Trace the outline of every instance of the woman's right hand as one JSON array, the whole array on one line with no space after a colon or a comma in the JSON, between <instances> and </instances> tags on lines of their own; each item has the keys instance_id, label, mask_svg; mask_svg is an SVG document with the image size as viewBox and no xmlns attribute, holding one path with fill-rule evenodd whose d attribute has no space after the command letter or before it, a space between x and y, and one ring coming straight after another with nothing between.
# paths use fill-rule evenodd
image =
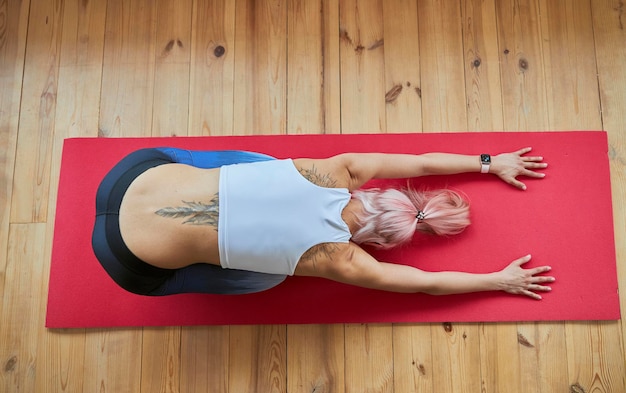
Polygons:
<instances>
[{"instance_id":1,"label":"woman's right hand","mask_svg":"<svg viewBox=\"0 0 626 393\"><path fill-rule=\"evenodd\" d=\"M501 271L496 274L498 278L498 288L508 293L527 296L540 301L542 298L537 292L547 292L551 291L551 287L542 284L554 282L555 278L551 276L546 276L540 275L551 270L551 267L547 266L525 269L522 266L531 260L531 256L527 255L514 261Z\"/></svg>"}]
</instances>

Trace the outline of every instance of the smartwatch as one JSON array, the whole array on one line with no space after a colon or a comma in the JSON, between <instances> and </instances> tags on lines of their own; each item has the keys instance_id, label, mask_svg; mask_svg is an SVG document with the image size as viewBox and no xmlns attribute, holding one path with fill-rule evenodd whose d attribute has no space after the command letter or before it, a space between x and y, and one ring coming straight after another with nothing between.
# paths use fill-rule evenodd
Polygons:
<instances>
[{"instance_id":1,"label":"smartwatch","mask_svg":"<svg viewBox=\"0 0 626 393\"><path fill-rule=\"evenodd\" d=\"M489 173L490 163L491 165L491 156L488 154L482 154L480 155L481 167L481 173Z\"/></svg>"}]
</instances>

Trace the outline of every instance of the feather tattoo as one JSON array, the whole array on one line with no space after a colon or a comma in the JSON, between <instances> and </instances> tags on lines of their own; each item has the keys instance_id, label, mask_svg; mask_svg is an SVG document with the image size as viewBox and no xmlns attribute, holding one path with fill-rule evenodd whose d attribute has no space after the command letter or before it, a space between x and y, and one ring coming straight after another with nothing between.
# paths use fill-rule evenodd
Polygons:
<instances>
[{"instance_id":1,"label":"feather tattoo","mask_svg":"<svg viewBox=\"0 0 626 393\"><path fill-rule=\"evenodd\" d=\"M211 201L207 204L200 202L190 201L181 201L185 206L165 207L156 211L155 214L163 217L176 219L179 218L187 218L182 224L201 225L206 225L211 226L217 229L217 227L219 220L219 203L218 194L215 194Z\"/></svg>"}]
</instances>

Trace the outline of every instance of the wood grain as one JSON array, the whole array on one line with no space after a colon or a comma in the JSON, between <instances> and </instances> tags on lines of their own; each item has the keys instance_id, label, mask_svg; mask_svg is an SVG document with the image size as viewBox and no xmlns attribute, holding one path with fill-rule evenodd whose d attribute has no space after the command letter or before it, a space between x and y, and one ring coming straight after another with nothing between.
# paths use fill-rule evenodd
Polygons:
<instances>
[{"instance_id":1,"label":"wood grain","mask_svg":"<svg viewBox=\"0 0 626 393\"><path fill-rule=\"evenodd\" d=\"M24 57L25 59L26 36L28 21L29 4L4 1L0 1L0 28L0 251L0 275L4 272L6 267L9 232L9 223L11 219L11 200L13 193L13 177L14 173L22 88ZM4 293L4 280L0 280L0 293Z\"/></svg>"},{"instance_id":2,"label":"wood grain","mask_svg":"<svg viewBox=\"0 0 626 393\"><path fill-rule=\"evenodd\" d=\"M336 325L293 325L287 327L287 358L288 362L287 369L287 392L345 392L345 366L344 361L345 357L344 346L344 325L338 324Z\"/></svg>"},{"instance_id":3,"label":"wood grain","mask_svg":"<svg viewBox=\"0 0 626 393\"><path fill-rule=\"evenodd\" d=\"M467 131L499 131L504 129L503 120L502 93L500 75L500 58L497 37L497 23L494 0L485 1L481 0L463 0L461 4L462 8L464 63L465 75L465 92L467 103Z\"/></svg>"},{"instance_id":4,"label":"wood grain","mask_svg":"<svg viewBox=\"0 0 626 393\"><path fill-rule=\"evenodd\" d=\"M286 392L286 370L287 366L286 349L286 325L268 325L266 326L234 326L230 328L229 384L228 391L235 392L262 392L275 393Z\"/></svg>"},{"instance_id":5,"label":"wood grain","mask_svg":"<svg viewBox=\"0 0 626 393\"><path fill-rule=\"evenodd\" d=\"M423 128L425 132L444 132L465 130L467 126L467 120L464 87L463 45L461 17L459 1L428 0L418 2L420 48L421 90L422 98Z\"/></svg>"},{"instance_id":6,"label":"wood grain","mask_svg":"<svg viewBox=\"0 0 626 393\"><path fill-rule=\"evenodd\" d=\"M21 102L15 166L13 177L13 201L20 201L11 205L11 222L44 222L47 215L52 143L55 118L58 83L59 56L63 9L63 3L40 0L31 0L28 28L28 42L25 55Z\"/></svg>"},{"instance_id":7,"label":"wood grain","mask_svg":"<svg viewBox=\"0 0 626 393\"><path fill-rule=\"evenodd\" d=\"M498 21L498 38L501 68L502 97L504 112L504 130L527 131L548 129L549 125L547 108L541 33L539 19L539 9L538 0L530 0L522 2L514 0L496 1L496 9Z\"/></svg>"},{"instance_id":8,"label":"wood grain","mask_svg":"<svg viewBox=\"0 0 626 393\"><path fill-rule=\"evenodd\" d=\"M100 117L98 135L103 137L150 136L152 128L156 43L156 5L151 0L141 0L130 2L112 0L107 2L105 40L102 77L102 86L100 104Z\"/></svg>"},{"instance_id":9,"label":"wood grain","mask_svg":"<svg viewBox=\"0 0 626 393\"><path fill-rule=\"evenodd\" d=\"M386 110L385 114L387 132L420 132L422 128L422 113L420 61L419 30L417 12L417 3L413 0L392 2L383 2L384 44L384 57Z\"/></svg>"},{"instance_id":10,"label":"wood grain","mask_svg":"<svg viewBox=\"0 0 626 393\"><path fill-rule=\"evenodd\" d=\"M382 2L378 0L363 2L349 0L340 2L339 16L340 20L340 60L341 96L341 133L363 133L386 132L385 103L384 60L383 11Z\"/></svg>"},{"instance_id":11,"label":"wood grain","mask_svg":"<svg viewBox=\"0 0 626 393\"><path fill-rule=\"evenodd\" d=\"M286 130L287 52L287 6L278 0L236 0L237 15L235 26L235 81L234 130L235 134L285 134Z\"/></svg>"},{"instance_id":12,"label":"wood grain","mask_svg":"<svg viewBox=\"0 0 626 393\"><path fill-rule=\"evenodd\" d=\"M181 337L180 391L189 393L212 392L228 392L229 364L229 326L216 326L214 327L182 327Z\"/></svg>"},{"instance_id":13,"label":"wood grain","mask_svg":"<svg viewBox=\"0 0 626 393\"><path fill-rule=\"evenodd\" d=\"M315 1L297 0L289 0L289 6L287 56L287 94L290 98L287 103L287 134L310 133L339 133L339 117L335 114L339 101L339 81L336 73L331 72L339 67L338 32L338 5L336 1L324 0ZM332 113L327 119L327 111Z\"/></svg>"},{"instance_id":14,"label":"wood grain","mask_svg":"<svg viewBox=\"0 0 626 393\"><path fill-rule=\"evenodd\" d=\"M191 51L189 122L189 135L233 135L234 96L235 2L226 0L210 0L212 1L193 2L193 13Z\"/></svg>"},{"instance_id":15,"label":"wood grain","mask_svg":"<svg viewBox=\"0 0 626 393\"><path fill-rule=\"evenodd\" d=\"M12 284L5 288L2 300L2 307L0 317L2 324L0 331L0 359L2 359L2 368L0 368L0 387L3 392L35 391L36 378L41 371L36 368L37 355L39 343L37 339L39 330L43 329L44 314L40 312L45 303L45 298L42 293L42 283L45 279L43 272L43 266L45 262L43 249L39 247L32 247L32 244L45 244L46 224L42 223L34 224L12 224L9 233L5 279ZM24 270L23 266L32 266Z\"/></svg>"},{"instance_id":16,"label":"wood grain","mask_svg":"<svg viewBox=\"0 0 626 393\"><path fill-rule=\"evenodd\" d=\"M346 324L345 329L345 373L346 385L345 392L349 393L366 392L393 392L394 386L393 345L392 324Z\"/></svg>"},{"instance_id":17,"label":"wood grain","mask_svg":"<svg viewBox=\"0 0 626 393\"><path fill-rule=\"evenodd\" d=\"M187 136L189 113L190 63L192 0L160 0L157 7L156 24L156 50L154 92L152 122L152 136Z\"/></svg>"},{"instance_id":18,"label":"wood grain","mask_svg":"<svg viewBox=\"0 0 626 393\"><path fill-rule=\"evenodd\" d=\"M597 92L596 61L590 3L583 1L574 2L568 1L548 1L542 0L540 4L542 45L546 83L546 92L549 120L549 128L553 130L574 129L597 130L601 129L600 104Z\"/></svg>"},{"instance_id":19,"label":"wood grain","mask_svg":"<svg viewBox=\"0 0 626 393\"><path fill-rule=\"evenodd\" d=\"M394 374L394 392L419 393L435 392L433 384L433 375L439 371L434 368L434 363L432 357L432 345L430 329L430 325L426 324L397 324L393 326L393 352Z\"/></svg>"}]
</instances>

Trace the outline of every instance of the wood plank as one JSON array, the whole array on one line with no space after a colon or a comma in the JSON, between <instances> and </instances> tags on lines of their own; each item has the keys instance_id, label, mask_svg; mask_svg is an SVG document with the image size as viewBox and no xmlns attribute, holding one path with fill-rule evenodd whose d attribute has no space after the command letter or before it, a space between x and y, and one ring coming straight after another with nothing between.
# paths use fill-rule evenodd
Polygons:
<instances>
[{"instance_id":1,"label":"wood plank","mask_svg":"<svg viewBox=\"0 0 626 393\"><path fill-rule=\"evenodd\" d=\"M101 100L99 128L99 136L108 137L135 136L150 136L152 127L156 40L156 7L151 0L139 0L128 2L121 0L107 1L106 36L104 51Z\"/></svg>"},{"instance_id":2,"label":"wood plank","mask_svg":"<svg viewBox=\"0 0 626 393\"><path fill-rule=\"evenodd\" d=\"M393 341L392 327L390 324L347 324L345 328L345 373L346 393L369 392L393 392L394 386Z\"/></svg>"},{"instance_id":3,"label":"wood plank","mask_svg":"<svg viewBox=\"0 0 626 393\"><path fill-rule=\"evenodd\" d=\"M234 93L235 26L235 2L226 0L208 0L200 2L194 1L193 8L191 55L189 121L189 135L233 135Z\"/></svg>"},{"instance_id":4,"label":"wood plank","mask_svg":"<svg viewBox=\"0 0 626 393\"><path fill-rule=\"evenodd\" d=\"M340 1L340 60L341 96L341 133L361 133L386 132L385 103L385 86L383 20L382 14L383 10L382 1L376 0L365 2L360 2L356 0Z\"/></svg>"},{"instance_id":5,"label":"wood plank","mask_svg":"<svg viewBox=\"0 0 626 393\"><path fill-rule=\"evenodd\" d=\"M85 345L85 329L65 329L49 330L40 325L38 333L35 369L38 370L34 388L32 391L40 393L75 392L89 391L84 389L85 379L84 367ZM40 314L45 316L45 300L40 307Z\"/></svg>"},{"instance_id":6,"label":"wood plank","mask_svg":"<svg viewBox=\"0 0 626 393\"><path fill-rule=\"evenodd\" d=\"M326 133L339 132L339 118L337 109L339 105L340 93L338 74L332 72L339 68L338 25L338 4L336 0L320 0L316 1L296 0L288 0L288 5L287 80L287 133Z\"/></svg>"},{"instance_id":7,"label":"wood plank","mask_svg":"<svg viewBox=\"0 0 626 393\"><path fill-rule=\"evenodd\" d=\"M422 128L422 115L420 61L419 30L417 15L417 2L413 0L403 0L401 1L383 3L384 29L384 54L386 118L386 129L390 132L420 132Z\"/></svg>"},{"instance_id":8,"label":"wood plank","mask_svg":"<svg viewBox=\"0 0 626 393\"><path fill-rule=\"evenodd\" d=\"M50 187L48 206L56 206L58 183L63 142L66 137L97 136L100 89L102 69L102 53L104 44L105 4L101 2L93 2L81 5L71 2L65 4L63 12L63 26L60 51L57 101L55 118ZM83 391L84 376L83 369L85 354L85 329L65 330L51 330L41 329L38 336L37 370L42 370L41 376L37 378L36 392ZM45 250L45 259L49 262L54 231L53 225L55 214L54 209L48 210ZM42 281L43 293L47 293L49 270L49 263L45 263L44 276ZM45 315L45 305L41 305L40 312Z\"/></svg>"},{"instance_id":9,"label":"wood plank","mask_svg":"<svg viewBox=\"0 0 626 393\"><path fill-rule=\"evenodd\" d=\"M542 44L547 95L547 105L549 117L550 130L598 130L602 128L596 68L596 63L590 1L540 0Z\"/></svg>"},{"instance_id":10,"label":"wood plank","mask_svg":"<svg viewBox=\"0 0 626 393\"><path fill-rule=\"evenodd\" d=\"M236 0L237 15L235 25L235 80L234 133L239 134L286 134L286 108L287 76L286 72L287 48L287 7L279 0Z\"/></svg>"},{"instance_id":11,"label":"wood plank","mask_svg":"<svg viewBox=\"0 0 626 393\"><path fill-rule=\"evenodd\" d=\"M564 322L552 322L548 323L518 323L518 342L520 343L519 354L521 370L521 382L520 391L566 391L569 387L567 379L567 364L562 360L571 355L567 352Z\"/></svg>"},{"instance_id":12,"label":"wood plank","mask_svg":"<svg viewBox=\"0 0 626 393\"><path fill-rule=\"evenodd\" d=\"M8 247L11 200L13 192L13 174L15 166L15 161L22 88L23 75L29 7L29 2L17 2L0 1L0 16L5 22L0 24L0 182L0 277L2 277L5 271L7 258L6 251ZM4 293L5 279L0 279L0 294Z\"/></svg>"},{"instance_id":13,"label":"wood plank","mask_svg":"<svg viewBox=\"0 0 626 393\"><path fill-rule=\"evenodd\" d=\"M602 322L568 323L567 344L569 383L573 390L578 387L582 388L586 392L603 392L626 391L626 372L624 362L623 346L620 337L620 323L612 321Z\"/></svg>"},{"instance_id":14,"label":"wood plank","mask_svg":"<svg viewBox=\"0 0 626 393\"><path fill-rule=\"evenodd\" d=\"M433 384L433 375L439 371L434 368L432 356L432 347L430 337L430 325L426 324L412 325L414 324L397 324L393 326L393 354L394 392L413 393L420 393L435 392Z\"/></svg>"},{"instance_id":15,"label":"wood plank","mask_svg":"<svg viewBox=\"0 0 626 393\"><path fill-rule=\"evenodd\" d=\"M418 2L420 61L421 74L426 76L421 80L423 125L424 131L432 132L461 131L467 128L467 119L465 94L463 94L464 80L462 26L459 1L428 0Z\"/></svg>"},{"instance_id":16,"label":"wood plank","mask_svg":"<svg viewBox=\"0 0 626 393\"><path fill-rule=\"evenodd\" d=\"M438 370L433 375L433 384L435 392L443 391L448 392L473 392L480 391L481 386L480 375L480 362L476 360L480 358L480 340L478 324L459 324L443 323L443 324L431 324L433 370Z\"/></svg>"},{"instance_id":17,"label":"wood plank","mask_svg":"<svg viewBox=\"0 0 626 393\"><path fill-rule=\"evenodd\" d=\"M47 216L50 167L58 81L59 53L62 23L63 3L43 0L31 0L28 28L28 39L25 58L21 105L19 123L20 130L18 134L13 189L13 203L11 209L11 222L44 222Z\"/></svg>"},{"instance_id":18,"label":"wood plank","mask_svg":"<svg viewBox=\"0 0 626 393\"><path fill-rule=\"evenodd\" d=\"M264 325L262 326L230 326L229 387L228 392L266 392L271 393L286 392L286 366L287 362L286 353L286 325Z\"/></svg>"},{"instance_id":19,"label":"wood plank","mask_svg":"<svg viewBox=\"0 0 626 393\"><path fill-rule=\"evenodd\" d=\"M465 88L467 104L467 131L497 131L504 129L500 69L500 58L497 37L497 26L495 6L495 0L462 0L463 40L465 76Z\"/></svg>"},{"instance_id":20,"label":"wood plank","mask_svg":"<svg viewBox=\"0 0 626 393\"><path fill-rule=\"evenodd\" d=\"M517 324L513 323L485 323L480 326L479 333L480 335L481 383L483 391L488 392L527 392L528 390L522 386L521 366L519 354L520 340Z\"/></svg>"},{"instance_id":21,"label":"wood plank","mask_svg":"<svg viewBox=\"0 0 626 393\"><path fill-rule=\"evenodd\" d=\"M538 0L529 0L525 2L515 0L496 1L496 9L498 21L498 39L500 51L501 75L504 115L504 130L525 131L544 130L549 128L548 112L544 109L547 107L542 48Z\"/></svg>"},{"instance_id":22,"label":"wood plank","mask_svg":"<svg viewBox=\"0 0 626 393\"><path fill-rule=\"evenodd\" d=\"M324 133L341 133L341 92L340 67L340 36L339 13L339 0L323 0L322 4L324 61L324 96L323 100L324 104Z\"/></svg>"},{"instance_id":23,"label":"wood plank","mask_svg":"<svg viewBox=\"0 0 626 393\"><path fill-rule=\"evenodd\" d=\"M162 392L171 393L180 392L181 348L181 327L164 327L162 328L144 328L142 336L141 363L141 392Z\"/></svg>"},{"instance_id":24,"label":"wood plank","mask_svg":"<svg viewBox=\"0 0 626 393\"><path fill-rule=\"evenodd\" d=\"M345 392L344 367L344 325L336 325L291 325L287 327L287 357L288 361L287 368L288 373L287 392Z\"/></svg>"},{"instance_id":25,"label":"wood plank","mask_svg":"<svg viewBox=\"0 0 626 393\"><path fill-rule=\"evenodd\" d=\"M93 329L86 332L84 361L83 366L83 391L96 392L140 392L141 378L141 372L142 332L141 328L126 328L122 329Z\"/></svg>"},{"instance_id":26,"label":"wood plank","mask_svg":"<svg viewBox=\"0 0 626 393\"><path fill-rule=\"evenodd\" d=\"M168 136L187 135L189 111L190 67L192 0L160 0L157 2L156 59L154 90L152 132L152 136Z\"/></svg>"},{"instance_id":27,"label":"wood plank","mask_svg":"<svg viewBox=\"0 0 626 393\"><path fill-rule=\"evenodd\" d=\"M196 393L207 392L228 392L229 363L229 334L230 328L226 326L211 326L209 327L183 327L181 337L180 392Z\"/></svg>"},{"instance_id":28,"label":"wood plank","mask_svg":"<svg viewBox=\"0 0 626 393\"><path fill-rule=\"evenodd\" d=\"M624 110L626 106L626 74L623 69L626 62L626 49L623 44L626 39L626 18L624 14L626 10L622 2L604 0L591 2L595 47L603 129L607 131L609 142L609 159L611 170L612 193L618 280L620 299L622 314L626 307L626 222L626 136L624 132L626 117ZM584 351L593 348L593 369L597 372L592 386L600 386L607 391L626 391L624 350L626 339L626 324L622 320L615 322L596 323L575 327L581 330L588 330L585 338L581 332L584 342L577 350L587 356ZM586 369L585 374L579 379L589 381L590 374ZM573 382L578 375L570 370L570 378Z\"/></svg>"},{"instance_id":29,"label":"wood plank","mask_svg":"<svg viewBox=\"0 0 626 393\"><path fill-rule=\"evenodd\" d=\"M33 244L44 245L45 241L46 224L11 224L9 231L9 237L6 266L5 279L10 285L5 288L2 300L2 307L0 317L0 343L0 356L3 366L0 370L0 390L7 392L35 391L36 379L42 371L36 368L39 330L43 330L44 314L40 312L45 298L42 293L42 282L45 278L43 274L45 260L43 247L32 247ZM31 267L25 270L25 266Z\"/></svg>"}]
</instances>

